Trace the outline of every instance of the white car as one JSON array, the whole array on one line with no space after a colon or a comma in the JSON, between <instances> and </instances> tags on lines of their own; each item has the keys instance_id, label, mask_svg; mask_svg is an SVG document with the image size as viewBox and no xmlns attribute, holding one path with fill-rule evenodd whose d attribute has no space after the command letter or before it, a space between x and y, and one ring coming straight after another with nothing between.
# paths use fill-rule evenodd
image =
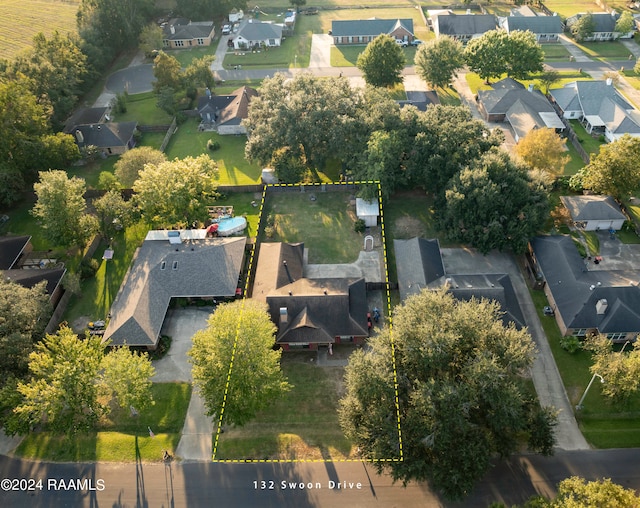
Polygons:
<instances>
[{"instance_id":1,"label":"white car","mask_svg":"<svg viewBox=\"0 0 640 508\"><path fill-rule=\"evenodd\" d=\"M229 35L231 32L231 25L227 24L224 24L222 28L222 35Z\"/></svg>"},{"instance_id":2,"label":"white car","mask_svg":"<svg viewBox=\"0 0 640 508\"><path fill-rule=\"evenodd\" d=\"M395 41L399 46L404 48L408 46L408 42L403 40L397 39Z\"/></svg>"}]
</instances>

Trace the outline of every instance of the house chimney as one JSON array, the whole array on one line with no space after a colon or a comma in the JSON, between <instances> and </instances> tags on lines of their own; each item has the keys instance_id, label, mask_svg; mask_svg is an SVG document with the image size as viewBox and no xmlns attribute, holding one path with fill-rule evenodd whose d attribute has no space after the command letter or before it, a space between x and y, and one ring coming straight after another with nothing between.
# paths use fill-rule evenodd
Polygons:
<instances>
[{"instance_id":1,"label":"house chimney","mask_svg":"<svg viewBox=\"0 0 640 508\"><path fill-rule=\"evenodd\" d=\"M289 281L289 283L293 283L294 281L292 278L292 277L288 268L287 261L285 260L283 260L283 264Z\"/></svg>"},{"instance_id":2,"label":"house chimney","mask_svg":"<svg viewBox=\"0 0 640 508\"><path fill-rule=\"evenodd\" d=\"M279 317L280 315L279 322L280 326L285 325L288 323L288 312L286 307L281 307L279 311Z\"/></svg>"},{"instance_id":3,"label":"house chimney","mask_svg":"<svg viewBox=\"0 0 640 508\"><path fill-rule=\"evenodd\" d=\"M596 311L598 315L604 315L606 312L608 305L608 303L606 299L601 299L597 301L596 306Z\"/></svg>"},{"instance_id":4,"label":"house chimney","mask_svg":"<svg viewBox=\"0 0 640 508\"><path fill-rule=\"evenodd\" d=\"M172 24L170 27L170 32L173 36L175 33L175 28Z\"/></svg>"},{"instance_id":5,"label":"house chimney","mask_svg":"<svg viewBox=\"0 0 640 508\"><path fill-rule=\"evenodd\" d=\"M530 83L527 88L528 92L533 92L534 90L534 84L532 83Z\"/></svg>"},{"instance_id":6,"label":"house chimney","mask_svg":"<svg viewBox=\"0 0 640 508\"><path fill-rule=\"evenodd\" d=\"M607 78L606 80L606 84L607 86L611 86L613 82L612 78Z\"/></svg>"}]
</instances>

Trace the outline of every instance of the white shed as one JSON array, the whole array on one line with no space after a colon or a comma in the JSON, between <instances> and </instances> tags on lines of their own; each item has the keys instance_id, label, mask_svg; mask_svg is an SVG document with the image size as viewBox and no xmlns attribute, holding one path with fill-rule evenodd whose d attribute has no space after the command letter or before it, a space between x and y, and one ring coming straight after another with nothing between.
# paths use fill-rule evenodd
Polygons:
<instances>
[{"instance_id":1,"label":"white shed","mask_svg":"<svg viewBox=\"0 0 640 508\"><path fill-rule=\"evenodd\" d=\"M379 214L379 208L377 200L367 201L361 198L356 198L356 214L358 219L362 219L367 227L372 227L376 226Z\"/></svg>"}]
</instances>

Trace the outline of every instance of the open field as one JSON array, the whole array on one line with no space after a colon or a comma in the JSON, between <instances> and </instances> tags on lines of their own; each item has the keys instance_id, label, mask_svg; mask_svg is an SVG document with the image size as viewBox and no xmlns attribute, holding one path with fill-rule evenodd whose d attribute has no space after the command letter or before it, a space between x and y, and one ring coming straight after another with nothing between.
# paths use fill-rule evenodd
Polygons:
<instances>
[{"instance_id":1,"label":"open field","mask_svg":"<svg viewBox=\"0 0 640 508\"><path fill-rule=\"evenodd\" d=\"M357 260L362 244L362 235L354 231L355 217L355 207L349 204L350 192L320 192L320 188L307 186L306 192L294 191L271 191L267 197L263 213L273 215L274 233L271 238L264 238L265 234L261 232L263 241L304 242L309 251L309 263L350 263Z\"/></svg>"},{"instance_id":2,"label":"open field","mask_svg":"<svg viewBox=\"0 0 640 508\"><path fill-rule=\"evenodd\" d=\"M70 33L76 33L76 14L79 4L78 0L67 0L63 1L53 0L0 0L0 54L0 58L10 59L26 48L30 47L33 37L40 32L48 36L56 30L63 34Z\"/></svg>"},{"instance_id":3,"label":"open field","mask_svg":"<svg viewBox=\"0 0 640 508\"><path fill-rule=\"evenodd\" d=\"M154 383L151 390L155 404L135 418L130 417L128 411L115 410L99 426L98 431L85 434L79 434L70 439L66 437L45 432L32 433L26 436L16 451L16 455L33 460L76 461L113 461L120 462L147 461L161 461L163 449L169 450L173 454L178 444L191 394L191 385L187 383ZM155 437L149 437L147 427L152 427Z\"/></svg>"},{"instance_id":4,"label":"open field","mask_svg":"<svg viewBox=\"0 0 640 508\"><path fill-rule=\"evenodd\" d=\"M355 458L355 450L343 434L338 423L337 406L343 390L344 367L317 367L315 360L317 353L290 352L283 354L281 364L283 372L293 386L290 392L273 404L269 409L258 414L257 418L241 428L225 429L225 433L221 435L216 456L218 460L251 459L304 460L340 460ZM337 355L346 346L338 346L334 349Z\"/></svg>"}]
</instances>

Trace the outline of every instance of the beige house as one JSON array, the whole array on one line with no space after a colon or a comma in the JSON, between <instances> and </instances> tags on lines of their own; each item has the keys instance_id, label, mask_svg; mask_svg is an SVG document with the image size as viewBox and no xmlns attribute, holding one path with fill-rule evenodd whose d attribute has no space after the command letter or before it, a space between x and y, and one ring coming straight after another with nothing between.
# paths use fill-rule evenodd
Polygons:
<instances>
[{"instance_id":1,"label":"beige house","mask_svg":"<svg viewBox=\"0 0 640 508\"><path fill-rule=\"evenodd\" d=\"M177 18L171 20L163 29L163 47L169 49L182 49L201 46L209 46L215 35L215 25L213 21L197 22L193 22L185 18Z\"/></svg>"}]
</instances>

